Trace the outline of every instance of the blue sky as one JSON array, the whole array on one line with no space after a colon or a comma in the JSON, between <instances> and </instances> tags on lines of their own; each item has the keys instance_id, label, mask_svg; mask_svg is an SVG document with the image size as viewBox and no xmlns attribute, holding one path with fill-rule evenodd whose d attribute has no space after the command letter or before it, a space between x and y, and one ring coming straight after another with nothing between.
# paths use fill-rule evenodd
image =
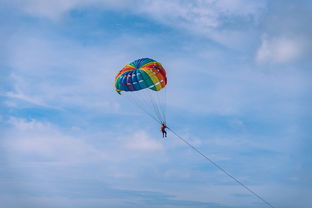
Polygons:
<instances>
[{"instance_id":1,"label":"blue sky","mask_svg":"<svg viewBox=\"0 0 312 208\"><path fill-rule=\"evenodd\" d=\"M295 207L308 208L312 206L311 104L312 32L312 2L307 0L262 0L191 0L154 0L54 0L0 0L0 122L1 135L0 146L0 203L7 208L31 207L36 208L100 207L123 208L141 207L188 208L233 208L237 207L262 208L264 204L193 151L170 133L167 141L161 138L158 125L123 97L114 92L114 77L123 66L138 58L149 57L161 62L168 72L167 101L167 117L169 126L225 169L276 207L291 208Z\"/></svg>"}]
</instances>

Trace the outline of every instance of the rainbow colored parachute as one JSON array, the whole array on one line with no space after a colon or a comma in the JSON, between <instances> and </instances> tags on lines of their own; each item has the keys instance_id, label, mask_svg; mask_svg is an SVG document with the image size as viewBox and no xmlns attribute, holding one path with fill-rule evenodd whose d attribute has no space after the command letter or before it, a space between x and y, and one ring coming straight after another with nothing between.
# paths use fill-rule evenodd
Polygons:
<instances>
[{"instance_id":1,"label":"rainbow colored parachute","mask_svg":"<svg viewBox=\"0 0 312 208\"><path fill-rule=\"evenodd\" d=\"M142 58L132 62L121 69L121 71L116 75L115 80L115 88L119 95L123 91L131 93L122 93L139 108L156 121L160 123L166 123L166 89L167 81L166 72L160 63L152 59L148 58Z\"/></svg>"},{"instance_id":2,"label":"rainbow colored parachute","mask_svg":"<svg viewBox=\"0 0 312 208\"><path fill-rule=\"evenodd\" d=\"M142 58L132 62L124 67L122 69L117 75L115 79L115 85L116 91L120 94L121 91L138 91L143 89L148 88L155 91L159 91L165 87L167 83L166 72L160 63L152 59L148 58Z\"/></svg>"}]
</instances>

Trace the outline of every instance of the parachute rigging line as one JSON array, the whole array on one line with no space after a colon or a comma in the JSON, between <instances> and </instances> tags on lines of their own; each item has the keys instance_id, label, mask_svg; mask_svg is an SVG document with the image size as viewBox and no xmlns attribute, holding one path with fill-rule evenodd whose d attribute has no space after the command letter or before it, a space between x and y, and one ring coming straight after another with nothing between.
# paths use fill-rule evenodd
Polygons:
<instances>
[{"instance_id":1,"label":"parachute rigging line","mask_svg":"<svg viewBox=\"0 0 312 208\"><path fill-rule=\"evenodd\" d=\"M129 101L138 106L140 110L141 110L147 115L155 121L160 124L161 124L161 120L158 120L160 119L156 117L145 108L143 103L147 101L141 100L141 102L138 100L130 96L128 97L129 96L125 96Z\"/></svg>"},{"instance_id":2,"label":"parachute rigging line","mask_svg":"<svg viewBox=\"0 0 312 208\"><path fill-rule=\"evenodd\" d=\"M245 185L243 183L233 176L228 172L212 160L200 151L195 147L188 142L183 138L176 133L175 131L168 127L166 128L169 130L178 138L190 147L196 152L202 156L212 164L218 169L222 171L225 174L231 178L244 188L253 195L260 200L269 206L269 207L274 208L272 204L271 204L255 192Z\"/></svg>"}]
</instances>

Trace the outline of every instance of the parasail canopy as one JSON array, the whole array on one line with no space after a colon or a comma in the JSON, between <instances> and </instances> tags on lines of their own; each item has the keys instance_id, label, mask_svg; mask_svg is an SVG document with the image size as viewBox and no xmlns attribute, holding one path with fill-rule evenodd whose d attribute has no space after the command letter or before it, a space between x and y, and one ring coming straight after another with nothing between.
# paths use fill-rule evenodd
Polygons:
<instances>
[{"instance_id":1,"label":"parasail canopy","mask_svg":"<svg viewBox=\"0 0 312 208\"><path fill-rule=\"evenodd\" d=\"M167 82L166 72L160 63L152 59L148 58L142 58L132 62L121 69L119 73L116 75L115 82L115 88L119 95L121 91L137 91L148 88L155 91L158 91L162 89L166 86Z\"/></svg>"}]
</instances>

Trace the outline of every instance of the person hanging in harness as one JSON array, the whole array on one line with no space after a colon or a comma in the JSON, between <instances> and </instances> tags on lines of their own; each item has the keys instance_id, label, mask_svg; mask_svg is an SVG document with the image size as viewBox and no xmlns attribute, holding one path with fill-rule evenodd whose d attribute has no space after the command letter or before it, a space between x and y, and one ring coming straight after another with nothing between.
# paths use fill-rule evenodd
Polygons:
<instances>
[{"instance_id":1,"label":"person hanging in harness","mask_svg":"<svg viewBox=\"0 0 312 208\"><path fill-rule=\"evenodd\" d=\"M163 124L162 122L161 126L160 130L161 130L163 137L163 138L168 136L167 135L166 129L167 127L164 122Z\"/></svg>"}]
</instances>

